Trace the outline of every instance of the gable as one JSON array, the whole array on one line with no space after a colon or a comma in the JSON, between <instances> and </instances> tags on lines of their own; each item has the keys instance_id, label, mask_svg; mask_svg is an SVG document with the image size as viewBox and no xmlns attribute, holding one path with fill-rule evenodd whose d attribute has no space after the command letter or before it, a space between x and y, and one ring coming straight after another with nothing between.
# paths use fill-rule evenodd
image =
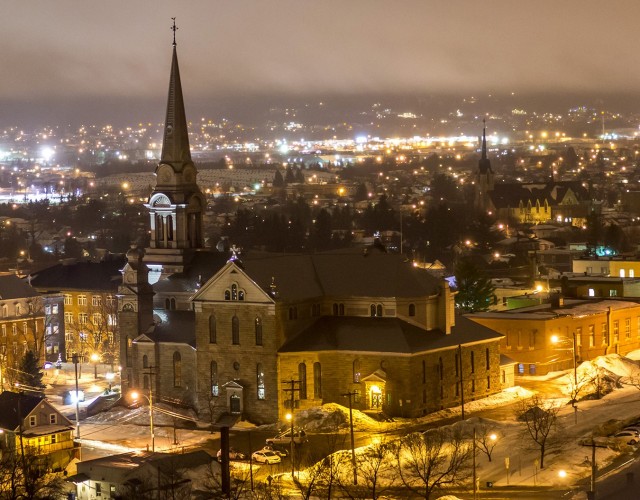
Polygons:
<instances>
[{"instance_id":1,"label":"gable","mask_svg":"<svg viewBox=\"0 0 640 500\"><path fill-rule=\"evenodd\" d=\"M217 273L209 280L192 296L191 300L195 302L241 302L271 304L275 301L239 267L234 262L230 261Z\"/></svg>"}]
</instances>

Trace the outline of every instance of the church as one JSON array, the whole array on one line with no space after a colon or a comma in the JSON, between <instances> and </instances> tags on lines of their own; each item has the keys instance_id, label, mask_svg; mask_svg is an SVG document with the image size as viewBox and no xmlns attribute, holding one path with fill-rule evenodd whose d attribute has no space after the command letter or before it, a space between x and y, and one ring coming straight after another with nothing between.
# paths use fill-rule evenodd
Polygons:
<instances>
[{"instance_id":1,"label":"church","mask_svg":"<svg viewBox=\"0 0 640 500\"><path fill-rule=\"evenodd\" d=\"M499 343L502 335L463 316L455 316L454 293L446 282L414 266L401 255L387 252L382 245L314 254L227 253L204 247L202 230L205 199L197 184L197 170L191 158L176 46L174 40L162 154L156 170L156 184L145 206L149 214L150 242L146 249L132 248L128 253L118 294L118 308L123 392L131 388L153 392L154 401L179 402L193 407L204 418L214 421L227 416L263 423L279 421L287 414L331 402L347 405L350 398L355 409L411 418L498 392L506 376L500 365Z\"/></svg>"}]
</instances>

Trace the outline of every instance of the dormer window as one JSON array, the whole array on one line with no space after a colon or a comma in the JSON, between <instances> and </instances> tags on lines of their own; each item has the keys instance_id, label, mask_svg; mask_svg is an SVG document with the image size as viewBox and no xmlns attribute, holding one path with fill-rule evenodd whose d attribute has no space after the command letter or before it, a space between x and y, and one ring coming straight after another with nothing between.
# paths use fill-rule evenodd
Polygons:
<instances>
[{"instance_id":1,"label":"dormer window","mask_svg":"<svg viewBox=\"0 0 640 500\"><path fill-rule=\"evenodd\" d=\"M370 316L373 317L382 317L383 313L382 304L371 304L370 307Z\"/></svg>"}]
</instances>

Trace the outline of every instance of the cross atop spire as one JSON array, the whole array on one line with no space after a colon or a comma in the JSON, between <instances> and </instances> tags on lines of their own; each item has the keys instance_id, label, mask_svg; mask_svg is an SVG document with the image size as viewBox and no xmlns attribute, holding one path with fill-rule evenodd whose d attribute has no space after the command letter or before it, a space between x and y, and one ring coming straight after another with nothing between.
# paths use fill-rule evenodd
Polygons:
<instances>
[{"instance_id":1,"label":"cross atop spire","mask_svg":"<svg viewBox=\"0 0 640 500\"><path fill-rule=\"evenodd\" d=\"M173 32L173 45L175 48L176 44L176 32L179 28L177 27L175 22L176 18L174 17L172 17L173 24L172 25L170 28Z\"/></svg>"}]
</instances>

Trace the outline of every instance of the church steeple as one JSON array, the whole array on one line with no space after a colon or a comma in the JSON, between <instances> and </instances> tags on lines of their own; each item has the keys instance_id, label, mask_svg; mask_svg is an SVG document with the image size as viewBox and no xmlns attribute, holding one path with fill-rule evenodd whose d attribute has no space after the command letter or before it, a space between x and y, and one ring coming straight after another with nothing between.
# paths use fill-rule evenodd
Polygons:
<instances>
[{"instance_id":1,"label":"church steeple","mask_svg":"<svg viewBox=\"0 0 640 500\"><path fill-rule=\"evenodd\" d=\"M479 174L485 174L488 172L492 172L491 165L490 161L487 156L486 131L486 122L483 118L483 128L482 143L481 158L479 162Z\"/></svg>"},{"instance_id":2,"label":"church steeple","mask_svg":"<svg viewBox=\"0 0 640 500\"><path fill-rule=\"evenodd\" d=\"M177 53L177 46L174 32L178 29L175 25L175 18L172 18L174 22L172 28L174 33L173 44L173 51L167 105L162 151L160 163L171 165L176 171L181 171L183 167L186 163L192 163L188 135L187 123L182 90L180 76Z\"/></svg>"},{"instance_id":3,"label":"church steeple","mask_svg":"<svg viewBox=\"0 0 640 500\"><path fill-rule=\"evenodd\" d=\"M191 158L187 124L177 54L175 17L173 19L173 49L162 151L160 161L155 170L156 176L156 183L146 206L149 210L151 237L144 259L151 269L150 283L159 270L164 275L182 271L190 259L190 255L195 251L204 247L202 225L206 201L197 184L197 170Z\"/></svg>"}]
</instances>

